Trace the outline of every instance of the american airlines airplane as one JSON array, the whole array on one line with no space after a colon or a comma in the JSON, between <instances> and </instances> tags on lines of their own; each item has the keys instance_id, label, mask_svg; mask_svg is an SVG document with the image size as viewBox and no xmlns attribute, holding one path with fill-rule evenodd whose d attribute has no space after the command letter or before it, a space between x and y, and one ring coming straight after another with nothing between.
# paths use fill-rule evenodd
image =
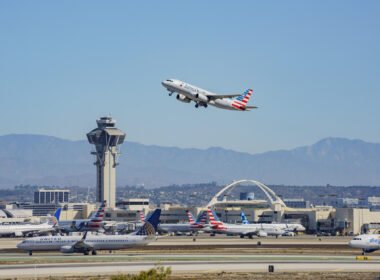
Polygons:
<instances>
[{"instance_id":1,"label":"american airlines airplane","mask_svg":"<svg viewBox=\"0 0 380 280\"><path fill-rule=\"evenodd\" d=\"M56 230L60 216L61 210L61 208L58 208L52 217L48 214L48 221L44 223L38 224L18 224L4 225L0 225L0 236L5 235L9 235L18 237L25 236L29 234L43 234L51 232Z\"/></svg>"},{"instance_id":2,"label":"american airlines airplane","mask_svg":"<svg viewBox=\"0 0 380 280\"><path fill-rule=\"evenodd\" d=\"M177 92L176 100L186 103L195 102L195 108L202 106L206 108L210 105L223 109L239 111L250 111L250 109L255 109L259 107L253 106L247 106L247 102L248 102L252 94L253 90L251 89L246 90L243 94L235 94L219 95L197 87L179 80L173 79L168 79L162 82L162 84L169 92L169 97L175 92Z\"/></svg>"},{"instance_id":3,"label":"american airlines airplane","mask_svg":"<svg viewBox=\"0 0 380 280\"><path fill-rule=\"evenodd\" d=\"M358 248L362 249L362 255L365 255L365 253L370 253L380 249L380 234L363 234L355 237L349 242L349 246L354 248Z\"/></svg>"},{"instance_id":4,"label":"american airlines airplane","mask_svg":"<svg viewBox=\"0 0 380 280\"><path fill-rule=\"evenodd\" d=\"M284 223L277 223L273 224L260 224L264 227L268 227L275 226L285 231L286 232L293 232L297 233L298 232L302 232L306 230L305 227L300 224L294 223L288 223L290 224ZM245 216L245 215L242 211L240 214L242 220L242 224L250 224L250 223Z\"/></svg>"},{"instance_id":5,"label":"american airlines airplane","mask_svg":"<svg viewBox=\"0 0 380 280\"><path fill-rule=\"evenodd\" d=\"M211 228L214 233L218 233L234 235L240 235L241 238L247 237L252 238L254 234L260 237L265 237L269 235L275 236L277 237L282 235L285 231L276 225L272 224L251 224L247 223L237 224L229 224L221 222L213 210L209 206L208 212Z\"/></svg>"},{"instance_id":6,"label":"american airlines airplane","mask_svg":"<svg viewBox=\"0 0 380 280\"><path fill-rule=\"evenodd\" d=\"M94 231L98 231L101 227L103 225L103 221L104 209L106 204L106 200L104 200L99 207L97 211L92 214L89 219L68 220L60 221L59 224L59 230L66 233L75 232Z\"/></svg>"},{"instance_id":7,"label":"american airlines airplane","mask_svg":"<svg viewBox=\"0 0 380 280\"><path fill-rule=\"evenodd\" d=\"M168 233L175 232L183 232L181 233L189 232L193 232L203 228L203 223L205 214L203 211L196 221L194 221L194 218L190 211L186 211L188 215L189 221L189 223L166 224L161 224L159 225L159 229L165 232L170 232Z\"/></svg>"},{"instance_id":8,"label":"american airlines airplane","mask_svg":"<svg viewBox=\"0 0 380 280\"><path fill-rule=\"evenodd\" d=\"M25 240L16 246L20 249L26 251L31 255L33 251L59 251L63 253L82 253L87 256L91 250L93 255L97 255L97 250L114 250L125 249L138 246L145 245L154 239L156 233L160 215L161 213L161 209L156 209L150 217L138 231L127 235L87 235L87 231L83 236L65 236L43 237L30 238Z\"/></svg>"}]
</instances>

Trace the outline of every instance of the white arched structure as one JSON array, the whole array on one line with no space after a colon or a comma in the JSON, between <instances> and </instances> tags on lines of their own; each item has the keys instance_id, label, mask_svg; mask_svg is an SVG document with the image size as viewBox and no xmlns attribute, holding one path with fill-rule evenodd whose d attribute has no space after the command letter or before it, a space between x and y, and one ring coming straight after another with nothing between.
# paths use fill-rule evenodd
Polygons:
<instances>
[{"instance_id":1,"label":"white arched structure","mask_svg":"<svg viewBox=\"0 0 380 280\"><path fill-rule=\"evenodd\" d=\"M260 188L264 193L268 199L271 205L275 204L279 204L283 207L286 207L285 203L282 200L275 192L265 185L257 181L253 180L249 180L245 179L245 180L234 181L234 182L226 186L213 197L208 204L207 207L212 206L218 202L217 198L226 191L229 189L228 194L237 186L243 183L250 183L254 184Z\"/></svg>"}]
</instances>

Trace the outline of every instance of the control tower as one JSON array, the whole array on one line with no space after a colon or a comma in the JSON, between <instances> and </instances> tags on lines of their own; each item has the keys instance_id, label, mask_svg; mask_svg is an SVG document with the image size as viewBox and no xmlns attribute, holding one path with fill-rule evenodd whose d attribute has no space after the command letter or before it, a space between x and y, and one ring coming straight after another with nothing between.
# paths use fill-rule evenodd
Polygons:
<instances>
[{"instance_id":1,"label":"control tower","mask_svg":"<svg viewBox=\"0 0 380 280\"><path fill-rule=\"evenodd\" d=\"M88 141L95 146L95 150L90 153L96 155L96 162L93 163L97 166L96 182L96 201L98 202L107 201L107 206L113 208L115 207L116 179L116 167L118 164L117 159L120 154L120 152L117 146L123 143L126 135L125 133L115 127L116 121L110 117L100 117L97 121L98 128L94 129L87 134Z\"/></svg>"}]
</instances>

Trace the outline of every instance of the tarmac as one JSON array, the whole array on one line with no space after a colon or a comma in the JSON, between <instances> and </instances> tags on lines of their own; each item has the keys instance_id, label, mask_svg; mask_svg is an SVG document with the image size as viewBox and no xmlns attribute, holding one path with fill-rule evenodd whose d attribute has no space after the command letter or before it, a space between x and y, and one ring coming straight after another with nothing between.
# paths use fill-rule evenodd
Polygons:
<instances>
[{"instance_id":1,"label":"tarmac","mask_svg":"<svg viewBox=\"0 0 380 280\"><path fill-rule=\"evenodd\" d=\"M285 237L277 239L273 238L261 238L262 246L257 246L258 239L253 240L219 236L213 237L204 235L196 237L196 241L193 241L193 237L163 237L147 246L129 250L109 252L104 250L95 256L85 256L81 254L63 254L59 252L33 252L33 256L17 250L15 245L23 239L0 239L0 278L19 277L102 275L126 273L136 273L142 270L147 270L157 265L170 266L174 273L205 273L232 272L268 272L269 265L273 265L276 272L380 272L380 253L368 254L370 260L357 260L356 256L360 256L360 250L350 248L347 244L351 238L343 237L330 237L320 238L313 236ZM305 250L311 246L312 250Z\"/></svg>"}]
</instances>

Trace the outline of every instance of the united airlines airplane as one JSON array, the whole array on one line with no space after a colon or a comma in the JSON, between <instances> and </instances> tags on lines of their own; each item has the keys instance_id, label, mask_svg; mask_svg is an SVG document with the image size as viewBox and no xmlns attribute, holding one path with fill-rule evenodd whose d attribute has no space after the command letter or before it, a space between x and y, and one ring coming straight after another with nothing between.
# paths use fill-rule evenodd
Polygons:
<instances>
[{"instance_id":1,"label":"united airlines airplane","mask_svg":"<svg viewBox=\"0 0 380 280\"><path fill-rule=\"evenodd\" d=\"M186 103L195 102L195 108L202 106L206 108L210 105L223 109L233 110L240 111L250 111L250 109L255 109L259 107L253 106L247 106L247 102L248 102L253 92L252 88L247 90L242 94L235 94L219 95L197 87L179 80L173 79L168 79L162 82L162 84L169 92L170 97L174 92L178 92L176 98L180 101Z\"/></svg>"},{"instance_id":2,"label":"united airlines airplane","mask_svg":"<svg viewBox=\"0 0 380 280\"><path fill-rule=\"evenodd\" d=\"M362 256L366 253L370 253L380 249L380 234L363 234L355 237L349 242L349 246L354 248L358 248L362 249Z\"/></svg>"},{"instance_id":3,"label":"united airlines airplane","mask_svg":"<svg viewBox=\"0 0 380 280\"><path fill-rule=\"evenodd\" d=\"M38 224L18 224L4 225L0 225L0 236L5 235L9 235L18 237L23 236L30 234L43 234L51 232L56 230L59 221L61 210L59 207L51 218L50 214L48 217L48 221L44 223Z\"/></svg>"},{"instance_id":4,"label":"united airlines airplane","mask_svg":"<svg viewBox=\"0 0 380 280\"><path fill-rule=\"evenodd\" d=\"M126 235L87 235L87 231L83 236L65 236L43 237L30 238L25 240L16 246L20 249L26 251L31 255L33 251L60 251L63 253L82 253L87 256L91 250L93 255L97 255L97 250L114 250L125 249L138 246L145 245L154 239L157 230L161 209L156 209L143 225L137 232Z\"/></svg>"}]
</instances>

